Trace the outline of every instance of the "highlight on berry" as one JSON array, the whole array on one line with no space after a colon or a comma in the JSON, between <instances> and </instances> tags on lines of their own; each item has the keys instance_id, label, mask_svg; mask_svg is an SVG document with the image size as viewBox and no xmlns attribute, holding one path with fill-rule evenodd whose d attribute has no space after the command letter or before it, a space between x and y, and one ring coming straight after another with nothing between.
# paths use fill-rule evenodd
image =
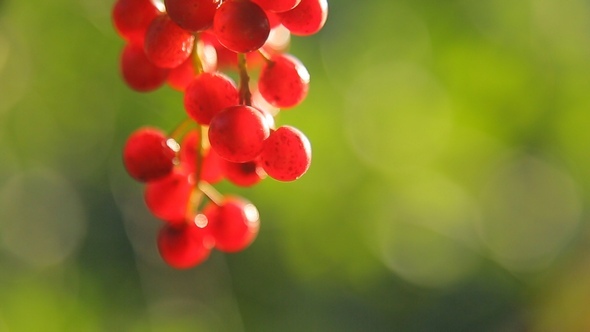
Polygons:
<instances>
[{"instance_id":1,"label":"highlight on berry","mask_svg":"<svg viewBox=\"0 0 590 332\"><path fill-rule=\"evenodd\" d=\"M301 130L288 125L275 126L275 117L281 110L294 108L303 102L308 94L310 75L303 63L288 51L291 36L307 36L317 33L325 24L328 11L327 0L117 0L111 10L114 29L124 41L119 64L122 79L131 90L144 93L156 90L165 85L182 93L186 119L167 132L161 128L145 126L131 133L123 149L123 165L132 178L144 184L144 200L149 211L162 222L156 245L164 262L173 268L186 269L199 265L208 258L212 249L232 254L245 249L256 239L260 225L259 213L254 204L242 197L218 192L214 185L225 179L239 187L251 187L268 177L285 182L295 181L306 173L311 164L311 143Z\"/></svg>"}]
</instances>

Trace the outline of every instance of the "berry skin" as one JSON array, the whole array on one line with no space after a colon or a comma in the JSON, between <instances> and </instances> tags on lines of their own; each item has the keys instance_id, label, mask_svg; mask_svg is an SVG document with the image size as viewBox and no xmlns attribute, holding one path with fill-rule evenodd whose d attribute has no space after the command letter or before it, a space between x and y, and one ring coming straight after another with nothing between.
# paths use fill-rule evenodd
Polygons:
<instances>
[{"instance_id":1,"label":"berry skin","mask_svg":"<svg viewBox=\"0 0 590 332\"><path fill-rule=\"evenodd\" d=\"M213 117L210 124L208 135L211 146L221 157L229 161L240 163L251 161L255 159L262 150L265 140L269 137L270 131L268 124L262 112L250 106L242 105L237 105L225 109Z\"/></svg>"},{"instance_id":2,"label":"berry skin","mask_svg":"<svg viewBox=\"0 0 590 332\"><path fill-rule=\"evenodd\" d=\"M161 14L157 7L153 4L151 0L119 0L113 5L112 18L115 29L119 35L129 42L134 44L143 45L143 43L146 31L151 21Z\"/></svg>"},{"instance_id":3,"label":"berry skin","mask_svg":"<svg viewBox=\"0 0 590 332\"><path fill-rule=\"evenodd\" d=\"M225 75L220 73L203 73L195 78L186 88L184 96L184 105L188 115L201 125L209 125L212 117L227 107L238 104L239 98L238 91L233 81Z\"/></svg>"},{"instance_id":4,"label":"berry skin","mask_svg":"<svg viewBox=\"0 0 590 332\"><path fill-rule=\"evenodd\" d=\"M281 23L290 30L292 34L300 36L307 36L317 33L324 25L326 21L328 12L328 5L327 0L302 0L296 7L291 10L278 14L281 19Z\"/></svg>"},{"instance_id":5,"label":"berry skin","mask_svg":"<svg viewBox=\"0 0 590 332\"><path fill-rule=\"evenodd\" d=\"M183 29L173 22L168 15L162 14L153 20L149 26L146 35L144 43L144 50L149 60L157 66L164 68L174 68L182 64L190 55L192 51L194 43L194 36L189 32Z\"/></svg>"},{"instance_id":6,"label":"berry skin","mask_svg":"<svg viewBox=\"0 0 590 332\"><path fill-rule=\"evenodd\" d=\"M192 175L180 168L176 168L167 176L156 181L148 182L145 188L144 196L145 202L150 212L158 218L164 221L173 223L185 221L187 209L194 186L194 181Z\"/></svg>"},{"instance_id":7,"label":"berry skin","mask_svg":"<svg viewBox=\"0 0 590 332\"><path fill-rule=\"evenodd\" d=\"M267 11L276 12L284 12L292 9L299 4L301 0L251 0L258 4L262 8Z\"/></svg>"},{"instance_id":8,"label":"berry skin","mask_svg":"<svg viewBox=\"0 0 590 332\"><path fill-rule=\"evenodd\" d=\"M172 139L167 137L163 132L158 129L149 127L145 127L137 130L129 137L125 145L123 153L123 163L128 173L136 180L142 182L154 181L162 178L171 173L176 162L176 155L178 151L178 144Z\"/></svg>"},{"instance_id":9,"label":"berry skin","mask_svg":"<svg viewBox=\"0 0 590 332\"><path fill-rule=\"evenodd\" d=\"M309 168L311 161L311 146L308 139L302 132L295 128L290 126L282 126L275 130L266 141L259 158L263 168L269 176L277 180L284 181L293 181L301 177Z\"/></svg>"},{"instance_id":10,"label":"berry skin","mask_svg":"<svg viewBox=\"0 0 590 332\"><path fill-rule=\"evenodd\" d=\"M254 240L258 233L260 224L258 211L255 206L246 200L238 197L228 196L221 202L219 206L212 203L208 204L203 211L208 220L208 227L215 241L215 248L223 252L230 253L238 252L249 246Z\"/></svg>"},{"instance_id":11,"label":"berry skin","mask_svg":"<svg viewBox=\"0 0 590 332\"><path fill-rule=\"evenodd\" d=\"M168 77L169 73L169 69L157 67L150 61L148 59L142 47L136 44L129 44L125 46L121 55L120 64L120 68L121 74L126 84L132 89L139 92L147 92L155 90L164 84Z\"/></svg>"},{"instance_id":12,"label":"berry skin","mask_svg":"<svg viewBox=\"0 0 590 332\"><path fill-rule=\"evenodd\" d=\"M170 70L167 80L168 84L174 89L180 91L185 91L186 87L193 81L197 74L194 65L193 59L189 56L182 64Z\"/></svg>"},{"instance_id":13,"label":"berry skin","mask_svg":"<svg viewBox=\"0 0 590 332\"><path fill-rule=\"evenodd\" d=\"M220 0L164 0L165 4L166 10L171 19L182 28L189 31L196 32L204 30L212 25L214 15L220 3Z\"/></svg>"},{"instance_id":14,"label":"berry skin","mask_svg":"<svg viewBox=\"0 0 590 332\"><path fill-rule=\"evenodd\" d=\"M157 241L158 250L163 260L169 265L178 269L185 269L193 267L205 261L209 256L213 243L212 237L208 234L207 230L199 227L194 222L183 222L181 223L167 223L163 225L158 234Z\"/></svg>"},{"instance_id":15,"label":"berry skin","mask_svg":"<svg viewBox=\"0 0 590 332\"><path fill-rule=\"evenodd\" d=\"M310 76L306 68L299 60L292 56L285 54L276 54L262 68L258 83L259 92L270 104L278 108L290 108L295 106L302 102L307 95L309 86Z\"/></svg>"},{"instance_id":16,"label":"berry skin","mask_svg":"<svg viewBox=\"0 0 590 332\"><path fill-rule=\"evenodd\" d=\"M257 50L264 45L270 32L270 26L268 18L263 9L255 3L248 0L228 0L223 2L216 12L213 23L213 30L220 43L230 50L239 53L245 53Z\"/></svg>"},{"instance_id":17,"label":"berry skin","mask_svg":"<svg viewBox=\"0 0 590 332\"><path fill-rule=\"evenodd\" d=\"M257 161L253 161L242 163L235 163L224 160L221 164L222 171L226 179L232 183L238 186L243 187L250 187L255 185L265 178L266 174L262 168Z\"/></svg>"}]
</instances>

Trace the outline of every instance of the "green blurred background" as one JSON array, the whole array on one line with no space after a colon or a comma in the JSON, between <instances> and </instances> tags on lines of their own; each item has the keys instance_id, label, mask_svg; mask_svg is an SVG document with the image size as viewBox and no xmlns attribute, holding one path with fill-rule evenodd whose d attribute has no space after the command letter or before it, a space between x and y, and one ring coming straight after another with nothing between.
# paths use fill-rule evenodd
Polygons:
<instances>
[{"instance_id":1,"label":"green blurred background","mask_svg":"<svg viewBox=\"0 0 590 332\"><path fill-rule=\"evenodd\" d=\"M112 28L110 13L113 1L79 0L0 0L0 331L590 331L590 227L587 212L590 177L590 2L586 0L417 0L331 0L328 23L319 34L306 38L293 37L290 51L306 65L312 76L309 98L299 107L279 114L276 123L295 125L310 137L314 151L311 170L299 181L283 184L269 178L255 188L241 189L222 182L217 188L224 193L239 193L256 204L262 217L260 235L250 248L233 256L215 252L205 264L187 271L171 270L161 262L154 243L159 222L149 215L142 200L142 186L128 178L121 164L121 147L129 133L142 125L156 125L170 131L183 118L182 95L167 87L151 94L134 93L123 84L118 71L118 59L123 43Z\"/></svg>"}]
</instances>

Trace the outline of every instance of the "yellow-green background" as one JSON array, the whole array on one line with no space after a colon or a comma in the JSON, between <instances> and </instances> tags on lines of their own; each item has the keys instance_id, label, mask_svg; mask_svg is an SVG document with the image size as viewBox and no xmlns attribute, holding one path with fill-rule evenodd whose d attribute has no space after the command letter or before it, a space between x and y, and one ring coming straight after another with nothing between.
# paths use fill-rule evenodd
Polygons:
<instances>
[{"instance_id":1,"label":"yellow-green background","mask_svg":"<svg viewBox=\"0 0 590 332\"><path fill-rule=\"evenodd\" d=\"M187 271L171 270L160 261L154 243L159 222L149 215L142 200L142 186L127 177L120 161L122 143L135 128L151 124L170 130L183 119L182 94L166 87L149 94L134 93L123 84L118 71L118 59L123 43L111 26L112 1L80 0L0 0L0 331L555 331L590 332L590 259L588 201L590 186L590 3L586 0L417 0L331 0L328 22L320 33L309 38L293 37L290 51L306 65L311 75L310 94L302 106L280 113L276 123L294 125L308 135L314 152L311 170L299 181L283 184L269 178L255 188L241 189L222 182L220 192L241 194L257 205L261 215L261 231L253 246L233 256L215 252L205 264Z\"/></svg>"}]
</instances>

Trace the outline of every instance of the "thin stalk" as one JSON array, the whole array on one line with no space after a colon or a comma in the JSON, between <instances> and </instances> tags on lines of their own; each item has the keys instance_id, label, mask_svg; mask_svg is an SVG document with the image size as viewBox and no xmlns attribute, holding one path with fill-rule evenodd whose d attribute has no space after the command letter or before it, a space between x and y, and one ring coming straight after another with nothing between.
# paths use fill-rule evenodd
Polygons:
<instances>
[{"instance_id":1,"label":"thin stalk","mask_svg":"<svg viewBox=\"0 0 590 332\"><path fill-rule=\"evenodd\" d=\"M249 87L249 81L250 79L247 71L246 62L246 54L242 53L238 53L238 59L239 81L239 102L244 105L251 106L252 102L251 103L252 96Z\"/></svg>"}]
</instances>

